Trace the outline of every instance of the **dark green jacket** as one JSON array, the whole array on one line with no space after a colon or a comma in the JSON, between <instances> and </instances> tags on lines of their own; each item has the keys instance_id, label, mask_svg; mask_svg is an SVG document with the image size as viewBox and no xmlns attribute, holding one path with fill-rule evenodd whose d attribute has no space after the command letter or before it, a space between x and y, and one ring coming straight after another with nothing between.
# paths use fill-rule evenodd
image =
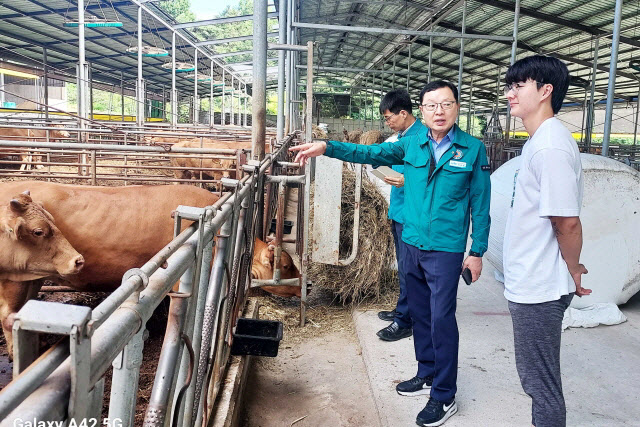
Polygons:
<instances>
[{"instance_id":1,"label":"dark green jacket","mask_svg":"<svg viewBox=\"0 0 640 427\"><path fill-rule=\"evenodd\" d=\"M433 174L428 178L432 158L428 141L428 128L414 126L415 131L397 141L368 146L334 141L328 141L325 155L345 161L378 165L404 164L405 189L403 241L420 249L458 253L465 252L471 217L473 222L471 250L482 254L487 251L490 222L489 208L490 200L490 173L484 144L456 126L454 142L435 167Z\"/></svg>"}]
</instances>

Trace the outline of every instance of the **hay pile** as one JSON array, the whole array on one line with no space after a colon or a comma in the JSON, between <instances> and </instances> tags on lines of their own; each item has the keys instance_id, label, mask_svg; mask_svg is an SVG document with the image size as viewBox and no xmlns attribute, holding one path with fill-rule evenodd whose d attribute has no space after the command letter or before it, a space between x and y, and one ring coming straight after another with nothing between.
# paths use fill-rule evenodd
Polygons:
<instances>
[{"instance_id":1,"label":"hay pile","mask_svg":"<svg viewBox=\"0 0 640 427\"><path fill-rule=\"evenodd\" d=\"M359 144L360 142L360 138L363 133L362 129L359 129L359 128L349 132L345 129L343 129L344 137L343 141L345 142L349 142Z\"/></svg>"},{"instance_id":2,"label":"hay pile","mask_svg":"<svg viewBox=\"0 0 640 427\"><path fill-rule=\"evenodd\" d=\"M388 204L372 182L363 173L360 215L359 249L356 258L350 265L342 267L316 263L310 263L309 276L315 286L331 290L338 299L345 303L357 304L366 298L378 299L386 291L392 289L397 282L396 272L389 269L395 258L395 250L389 222L387 218ZM354 212L355 172L345 165L343 172L340 241L339 252L341 259L347 258L352 248L353 218Z\"/></svg>"},{"instance_id":3,"label":"hay pile","mask_svg":"<svg viewBox=\"0 0 640 427\"><path fill-rule=\"evenodd\" d=\"M363 145L370 145L382 143L391 135L378 130L371 130L362 134L360 137L359 143Z\"/></svg>"},{"instance_id":4,"label":"hay pile","mask_svg":"<svg viewBox=\"0 0 640 427\"><path fill-rule=\"evenodd\" d=\"M326 139L327 137L327 133L321 128L314 124L312 124L312 136L315 140L315 138L320 139Z\"/></svg>"}]
</instances>

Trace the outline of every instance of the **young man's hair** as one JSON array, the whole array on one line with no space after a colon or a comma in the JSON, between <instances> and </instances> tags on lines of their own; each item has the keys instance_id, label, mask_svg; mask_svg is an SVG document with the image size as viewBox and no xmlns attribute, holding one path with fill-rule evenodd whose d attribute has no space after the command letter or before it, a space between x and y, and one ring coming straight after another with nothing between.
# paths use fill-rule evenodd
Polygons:
<instances>
[{"instance_id":1,"label":"young man's hair","mask_svg":"<svg viewBox=\"0 0 640 427\"><path fill-rule=\"evenodd\" d=\"M412 104L410 96L406 90L402 89L394 89L387 93L381 100L379 109L381 114L388 110L390 112L397 115L400 111L404 110L411 115L413 115L412 110L413 105Z\"/></svg>"},{"instance_id":2,"label":"young man's hair","mask_svg":"<svg viewBox=\"0 0 640 427\"><path fill-rule=\"evenodd\" d=\"M569 83L569 72L567 67L562 61L550 56L534 55L519 60L509 67L505 76L505 80L508 85L515 83L523 83L530 79L536 82L539 89L545 84L551 84L553 87L551 98L551 104L554 114L558 113L561 107L568 89Z\"/></svg>"},{"instance_id":3,"label":"young man's hair","mask_svg":"<svg viewBox=\"0 0 640 427\"><path fill-rule=\"evenodd\" d=\"M420 94L420 103L421 105L425 94L432 91L447 87L451 90L454 96L456 103L458 103L458 91L455 85L447 81L441 80L437 80L429 83L423 88Z\"/></svg>"}]
</instances>

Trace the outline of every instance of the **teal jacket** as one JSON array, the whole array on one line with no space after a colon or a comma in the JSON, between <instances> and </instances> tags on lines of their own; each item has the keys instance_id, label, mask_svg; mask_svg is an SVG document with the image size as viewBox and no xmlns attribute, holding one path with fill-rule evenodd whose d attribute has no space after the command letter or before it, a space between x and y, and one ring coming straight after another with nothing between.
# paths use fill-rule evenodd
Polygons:
<instances>
[{"instance_id":1,"label":"teal jacket","mask_svg":"<svg viewBox=\"0 0 640 427\"><path fill-rule=\"evenodd\" d=\"M388 218L394 221L399 223L404 224L404 202L405 192L404 187L399 187L392 186L391 188L389 209L388 212ZM404 174L404 165L393 165L392 168L395 171Z\"/></svg>"},{"instance_id":2,"label":"teal jacket","mask_svg":"<svg viewBox=\"0 0 640 427\"><path fill-rule=\"evenodd\" d=\"M454 143L435 166L433 174L429 177L429 166L432 159L428 142L427 127L413 127L398 142L389 142L368 146L332 141L328 141L325 155L345 161L378 165L404 164L405 187L403 241L422 250L428 250L460 253L465 251L471 217L473 221L471 250L482 254L487 251L490 222L489 208L490 198L490 173L484 144L456 126Z\"/></svg>"}]
</instances>

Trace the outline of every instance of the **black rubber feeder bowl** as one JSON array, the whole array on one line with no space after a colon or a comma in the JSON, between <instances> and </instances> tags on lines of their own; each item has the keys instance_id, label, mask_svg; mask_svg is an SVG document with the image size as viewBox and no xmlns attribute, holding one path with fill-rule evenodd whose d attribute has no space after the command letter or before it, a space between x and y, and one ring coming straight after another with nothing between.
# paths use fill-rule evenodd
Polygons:
<instances>
[{"instance_id":1,"label":"black rubber feeder bowl","mask_svg":"<svg viewBox=\"0 0 640 427\"><path fill-rule=\"evenodd\" d=\"M233 336L231 351L231 355L250 355L257 356L276 357L278 353L279 344L283 336L283 324L278 321L242 318L238 318L237 324Z\"/></svg>"}]
</instances>

